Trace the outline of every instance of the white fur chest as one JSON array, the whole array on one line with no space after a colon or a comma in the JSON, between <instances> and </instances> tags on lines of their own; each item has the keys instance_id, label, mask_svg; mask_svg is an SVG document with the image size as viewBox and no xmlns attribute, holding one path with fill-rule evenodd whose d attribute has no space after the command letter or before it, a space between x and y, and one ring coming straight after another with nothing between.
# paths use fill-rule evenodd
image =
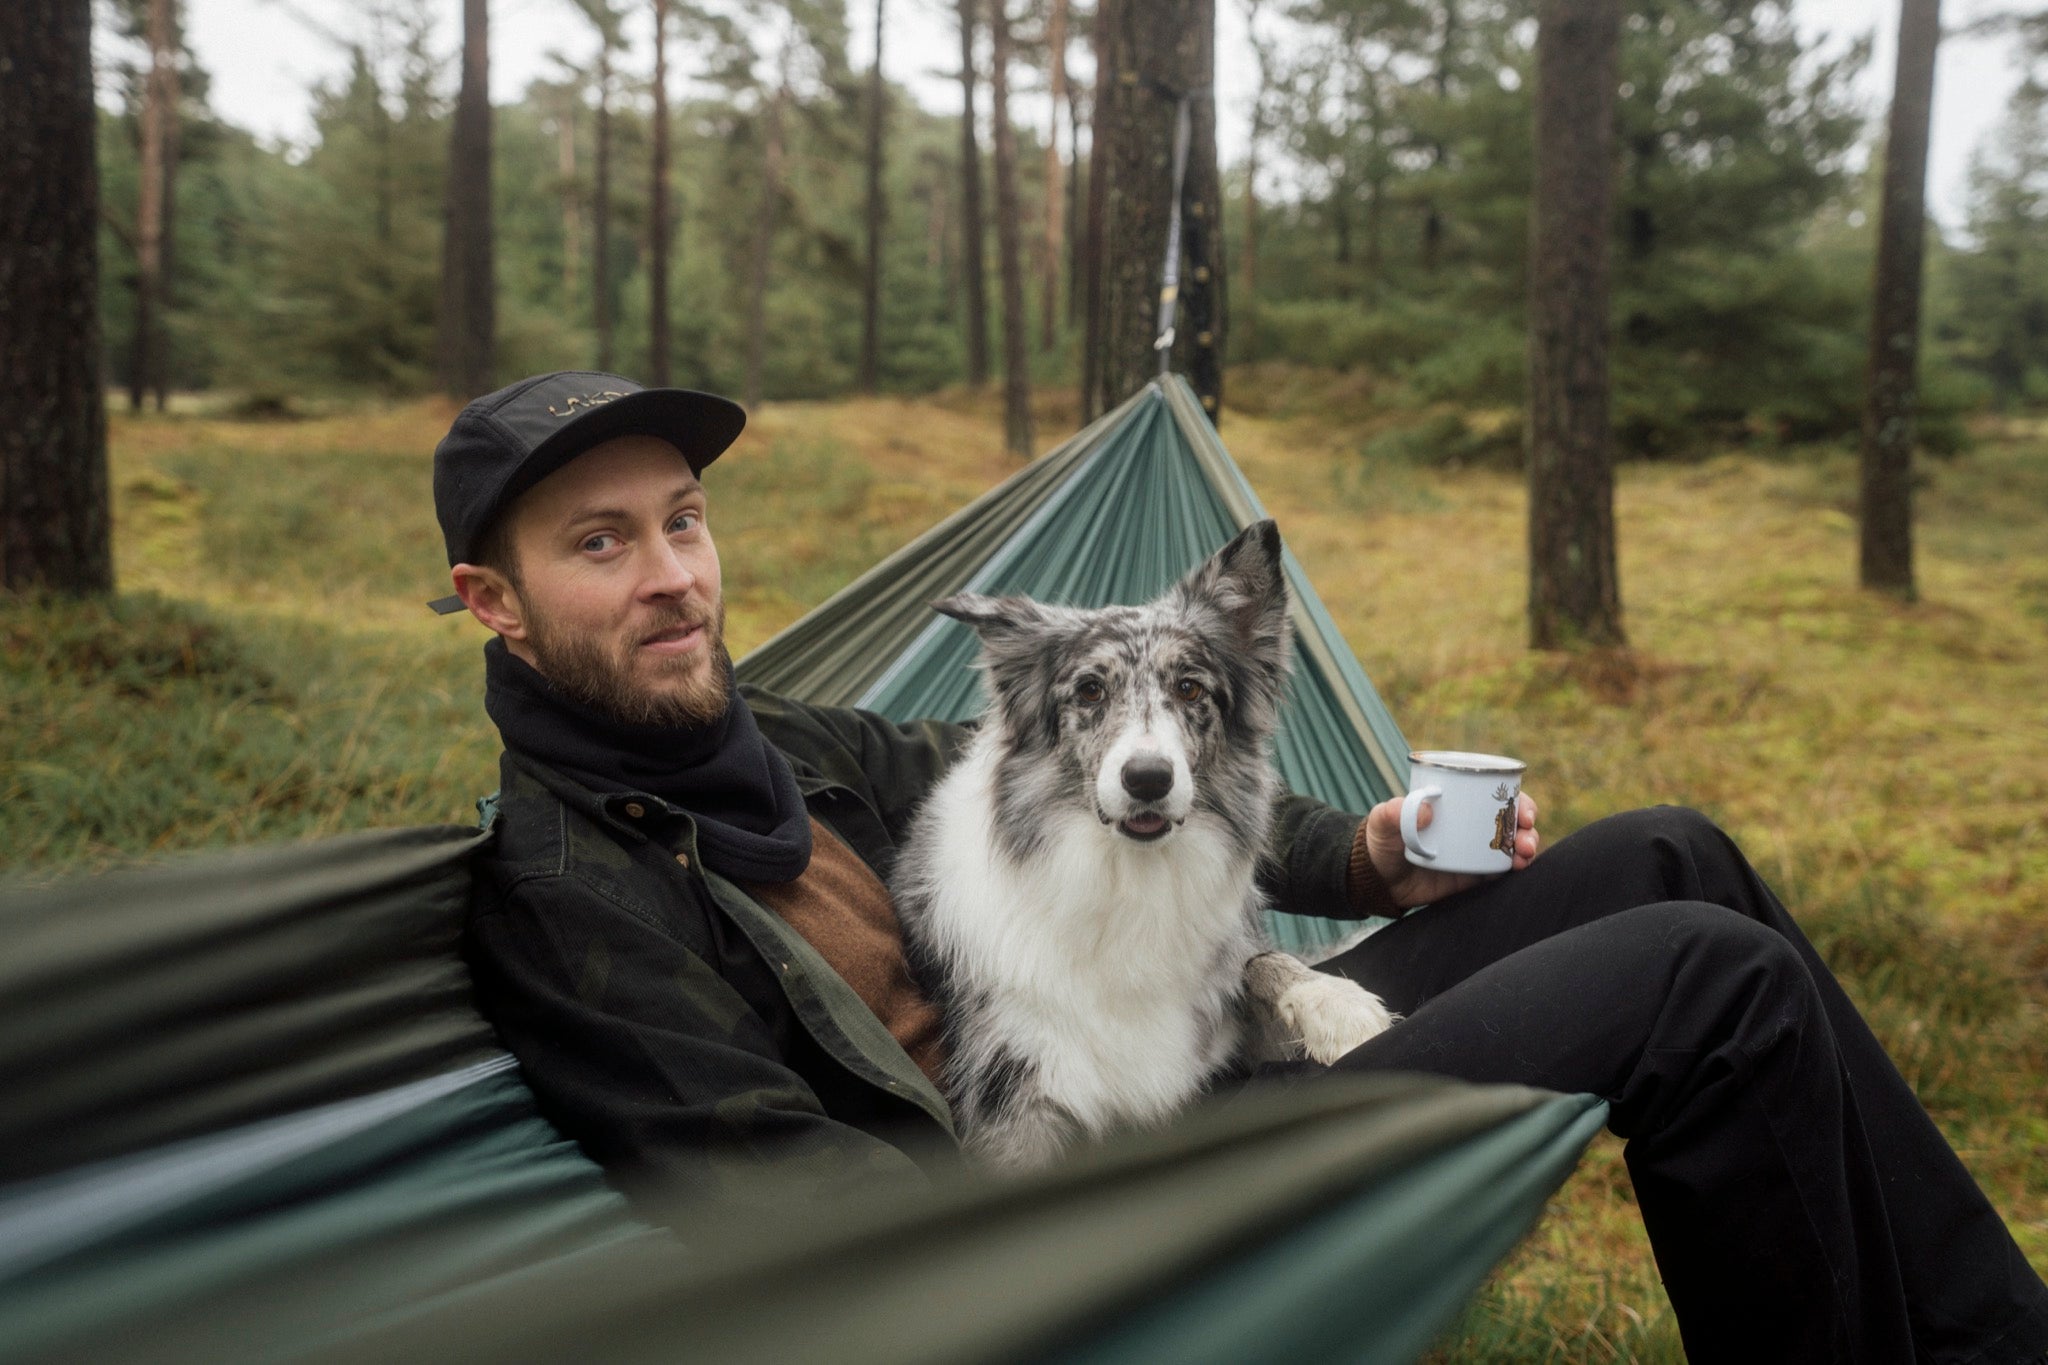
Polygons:
<instances>
[{"instance_id":1,"label":"white fur chest","mask_svg":"<svg viewBox=\"0 0 2048 1365\"><path fill-rule=\"evenodd\" d=\"M1230 1007L1244 962L1257 948L1246 909L1256 894L1247 860L1233 857L1225 838L1200 811L1162 842L1136 844L1078 811L1045 811L1041 853L1019 862L1003 853L991 827L996 750L984 737L935 791L923 818L932 822L920 872L928 913L925 929L957 987L977 994L981 1024L969 1046L985 1056L956 1056L955 1065L989 1065L1002 1052L1032 1063L1046 1091L1091 1133L1161 1118L1187 1103L1210 1072L1236 1050L1240 1025Z\"/></svg>"}]
</instances>

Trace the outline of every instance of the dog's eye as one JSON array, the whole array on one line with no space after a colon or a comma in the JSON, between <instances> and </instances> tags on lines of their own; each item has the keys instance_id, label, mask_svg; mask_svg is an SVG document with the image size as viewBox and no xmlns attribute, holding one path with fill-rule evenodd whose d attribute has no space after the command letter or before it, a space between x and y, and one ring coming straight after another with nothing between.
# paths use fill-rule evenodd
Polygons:
<instances>
[{"instance_id":1,"label":"dog's eye","mask_svg":"<svg viewBox=\"0 0 2048 1365\"><path fill-rule=\"evenodd\" d=\"M1200 682L1192 678L1182 678L1176 683L1175 692L1180 700L1187 703L1193 703L1202 699L1206 694L1206 690Z\"/></svg>"},{"instance_id":2,"label":"dog's eye","mask_svg":"<svg viewBox=\"0 0 2048 1365\"><path fill-rule=\"evenodd\" d=\"M1093 706L1100 704L1105 698L1105 689L1100 681L1091 678L1082 680L1075 686L1074 696L1082 705Z\"/></svg>"}]
</instances>

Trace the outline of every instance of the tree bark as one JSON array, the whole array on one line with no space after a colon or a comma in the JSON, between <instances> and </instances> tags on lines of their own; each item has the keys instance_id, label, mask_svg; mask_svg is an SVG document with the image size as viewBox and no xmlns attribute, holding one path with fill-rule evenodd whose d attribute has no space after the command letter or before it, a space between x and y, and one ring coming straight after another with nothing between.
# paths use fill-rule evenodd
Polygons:
<instances>
[{"instance_id":1,"label":"tree bark","mask_svg":"<svg viewBox=\"0 0 2048 1365\"><path fill-rule=\"evenodd\" d=\"M168 120L164 133L162 185L162 222L159 249L159 283L156 295L157 308L156 349L151 362L153 405L158 414L166 411L172 376L173 351L170 318L176 303L178 277L176 267L177 219L177 196L182 144L182 85L180 65L184 49L175 4L170 17L170 42L174 59L166 71Z\"/></svg>"},{"instance_id":2,"label":"tree bark","mask_svg":"<svg viewBox=\"0 0 2048 1365\"><path fill-rule=\"evenodd\" d=\"M1214 424L1220 424L1228 314L1222 228L1222 195L1216 137L1216 102L1214 98L1214 0L1189 0L1185 29L1193 45L1185 75L1187 89L1196 92L1189 102L1191 135L1182 202L1182 293L1174 359Z\"/></svg>"},{"instance_id":3,"label":"tree bark","mask_svg":"<svg viewBox=\"0 0 2048 1365\"><path fill-rule=\"evenodd\" d=\"M976 0L958 0L962 60L963 112L961 124L962 226L963 250L961 264L965 301L967 383L977 389L986 383L988 374L987 311L984 247L985 231L981 192L980 151L976 126L974 45L976 26Z\"/></svg>"},{"instance_id":4,"label":"tree bark","mask_svg":"<svg viewBox=\"0 0 2048 1365\"><path fill-rule=\"evenodd\" d=\"M1048 133L1044 157L1045 192L1042 273L1040 350L1051 352L1057 343L1060 289L1064 268L1063 233L1065 216L1062 170L1058 148L1061 119L1061 101L1067 98L1066 44L1067 40L1068 0L1053 0L1047 31L1050 90Z\"/></svg>"},{"instance_id":5,"label":"tree bark","mask_svg":"<svg viewBox=\"0 0 2048 1365\"><path fill-rule=\"evenodd\" d=\"M613 287L610 262L611 226L611 118L609 106L613 36L608 32L602 34L598 69L594 140L592 303L598 370L608 372L613 369Z\"/></svg>"},{"instance_id":6,"label":"tree bark","mask_svg":"<svg viewBox=\"0 0 2048 1365\"><path fill-rule=\"evenodd\" d=\"M882 66L885 0L875 0L874 62L870 83L867 134L867 174L865 224L867 241L863 289L863 323L857 382L860 391L873 394L879 387L879 368L882 260L882 241L887 214L883 185L886 89Z\"/></svg>"},{"instance_id":7,"label":"tree bark","mask_svg":"<svg viewBox=\"0 0 2048 1365\"><path fill-rule=\"evenodd\" d=\"M1917 403L1917 377L1924 246L1924 193L1933 80L1939 36L1939 0L1903 0L1893 103L1890 111L1874 282L1867 392L1861 444L1859 561L1861 586L1911 601L1916 595L1912 525L1912 461Z\"/></svg>"},{"instance_id":8,"label":"tree bark","mask_svg":"<svg viewBox=\"0 0 2048 1365\"><path fill-rule=\"evenodd\" d=\"M1613 111L1618 76L1619 0L1538 0L1528 335L1529 616L1532 647L1544 649L1625 644L1615 547L1607 356L1610 275L1609 212L1612 194Z\"/></svg>"},{"instance_id":9,"label":"tree bark","mask_svg":"<svg viewBox=\"0 0 2048 1365\"><path fill-rule=\"evenodd\" d=\"M1257 185L1260 146L1266 133L1266 119L1272 80L1273 54L1270 40L1261 37L1257 27L1263 0L1247 0L1245 7L1247 29L1254 58L1255 88L1248 131L1242 229L1236 286L1240 304L1232 323L1240 345L1239 355L1249 355L1255 342L1259 219Z\"/></svg>"},{"instance_id":10,"label":"tree bark","mask_svg":"<svg viewBox=\"0 0 2048 1365\"><path fill-rule=\"evenodd\" d=\"M1439 104L1439 114L1449 99L1451 72L1458 25L1457 0L1444 0L1438 49L1432 81ZM1426 199L1421 256L1424 271L1434 273L1440 265L1445 224L1436 195L1433 190ZM1446 158L1446 149L1441 139L1433 138L1429 141L1430 170L1439 170Z\"/></svg>"},{"instance_id":11,"label":"tree bark","mask_svg":"<svg viewBox=\"0 0 2048 1365\"><path fill-rule=\"evenodd\" d=\"M173 0L148 0L144 34L151 57L140 110L136 236L137 275L135 332L128 387L130 412L140 412L151 389L158 393L161 412L166 350L162 317L165 297L163 264L170 158L177 116L177 56Z\"/></svg>"},{"instance_id":12,"label":"tree bark","mask_svg":"<svg viewBox=\"0 0 2048 1365\"><path fill-rule=\"evenodd\" d=\"M1120 0L1098 0L1091 33L1096 65L1094 97L1092 101L1087 212L1081 268L1084 315L1084 334L1081 373L1082 418L1087 422L1104 412L1102 363L1108 327L1108 303L1104 267L1113 120L1114 36Z\"/></svg>"},{"instance_id":13,"label":"tree bark","mask_svg":"<svg viewBox=\"0 0 2048 1365\"><path fill-rule=\"evenodd\" d=\"M669 259L670 235L669 114L666 81L666 34L669 10L668 0L653 0L654 20L653 57L652 200L650 216L649 288L650 292L649 385L663 388L670 383Z\"/></svg>"},{"instance_id":14,"label":"tree bark","mask_svg":"<svg viewBox=\"0 0 2048 1365\"><path fill-rule=\"evenodd\" d=\"M464 35L461 82L452 122L450 152L445 185L439 348L441 387L448 396L465 401L493 388L495 326L491 159L491 114L488 89L488 0L463 0Z\"/></svg>"},{"instance_id":15,"label":"tree bark","mask_svg":"<svg viewBox=\"0 0 2048 1365\"><path fill-rule=\"evenodd\" d=\"M1104 228L1099 247L1103 277L1101 328L1095 366L1095 412L1109 409L1152 381L1161 369L1157 351L1163 266L1173 201L1173 155L1179 94L1208 85L1201 58L1213 41L1213 8L1205 1L1192 17L1188 6L1171 0L1119 0L1112 10L1106 52L1109 74L1106 106L1098 106L1094 174L1106 177Z\"/></svg>"},{"instance_id":16,"label":"tree bark","mask_svg":"<svg viewBox=\"0 0 2048 1365\"><path fill-rule=\"evenodd\" d=\"M790 91L787 83L779 84L766 110L761 195L754 218L751 250L743 402L749 410L758 410L763 400L767 327L766 304L786 153L784 123Z\"/></svg>"},{"instance_id":17,"label":"tree bark","mask_svg":"<svg viewBox=\"0 0 2048 1365\"><path fill-rule=\"evenodd\" d=\"M98 193L91 44L92 14L88 0L11 0L0 16L0 110L0 178L0 299L6 300L6 325L0 328L0 588L15 592L107 593L113 584L99 312Z\"/></svg>"},{"instance_id":18,"label":"tree bark","mask_svg":"<svg viewBox=\"0 0 2048 1365\"><path fill-rule=\"evenodd\" d=\"M557 168L562 186L563 254L562 259L562 292L564 310L574 308L582 243L581 207L575 181L577 176L575 110L580 99L580 93L573 87L567 91L557 122Z\"/></svg>"},{"instance_id":19,"label":"tree bark","mask_svg":"<svg viewBox=\"0 0 2048 1365\"><path fill-rule=\"evenodd\" d=\"M452 121L450 153L446 177L440 331L440 364L443 392L462 400L491 390L494 364L494 267L492 256L491 117L488 90L488 0L463 0L464 35L461 83Z\"/></svg>"},{"instance_id":20,"label":"tree bark","mask_svg":"<svg viewBox=\"0 0 2048 1365\"><path fill-rule=\"evenodd\" d=\"M996 225L1003 306L1004 403L1006 447L1012 454L1029 457L1033 443L1025 291L1020 236L1022 229L1017 182L1016 138L1008 101L1008 72L1011 55L1008 0L989 0L993 50L991 80L996 192Z\"/></svg>"},{"instance_id":21,"label":"tree bark","mask_svg":"<svg viewBox=\"0 0 2048 1365\"><path fill-rule=\"evenodd\" d=\"M1067 92L1070 152L1066 204L1067 261L1065 266L1066 280L1066 323L1070 330L1082 316L1082 278L1084 267L1084 227L1081 216L1084 200L1081 102L1074 99L1074 88L1070 80Z\"/></svg>"}]
</instances>

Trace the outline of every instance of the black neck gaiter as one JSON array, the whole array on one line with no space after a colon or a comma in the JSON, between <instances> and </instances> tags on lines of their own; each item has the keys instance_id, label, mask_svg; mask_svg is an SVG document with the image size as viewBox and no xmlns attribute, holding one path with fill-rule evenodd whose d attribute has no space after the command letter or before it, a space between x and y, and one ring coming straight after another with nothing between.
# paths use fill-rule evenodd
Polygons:
<instances>
[{"instance_id":1,"label":"black neck gaiter","mask_svg":"<svg viewBox=\"0 0 2048 1365\"><path fill-rule=\"evenodd\" d=\"M563 695L542 675L495 638L485 645L486 673L485 707L508 750L535 760L599 792L637 791L655 795L690 813L696 822L698 854L711 869L731 879L768 882L794 881L807 867L812 847L809 818L787 758L765 740L744 700L732 689L726 712L701 726L667 726L621 722Z\"/></svg>"}]
</instances>

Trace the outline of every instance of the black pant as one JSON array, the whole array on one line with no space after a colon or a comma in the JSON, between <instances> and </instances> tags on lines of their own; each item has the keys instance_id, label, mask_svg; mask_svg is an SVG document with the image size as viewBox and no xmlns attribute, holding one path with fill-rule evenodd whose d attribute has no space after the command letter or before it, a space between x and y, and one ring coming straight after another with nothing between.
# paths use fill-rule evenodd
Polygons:
<instances>
[{"instance_id":1,"label":"black pant","mask_svg":"<svg viewBox=\"0 0 2048 1365\"><path fill-rule=\"evenodd\" d=\"M1728 837L1696 812L1662 807L1605 820L1555 845L1531 866L1408 916L1325 965L1375 990L1407 1020L1344 1058L1341 1068L1408 1070L1598 1094L1608 1099L1653 1248L1692 1361L2031 1362L2048 1346L2048 1290L1797 925Z\"/></svg>"}]
</instances>

